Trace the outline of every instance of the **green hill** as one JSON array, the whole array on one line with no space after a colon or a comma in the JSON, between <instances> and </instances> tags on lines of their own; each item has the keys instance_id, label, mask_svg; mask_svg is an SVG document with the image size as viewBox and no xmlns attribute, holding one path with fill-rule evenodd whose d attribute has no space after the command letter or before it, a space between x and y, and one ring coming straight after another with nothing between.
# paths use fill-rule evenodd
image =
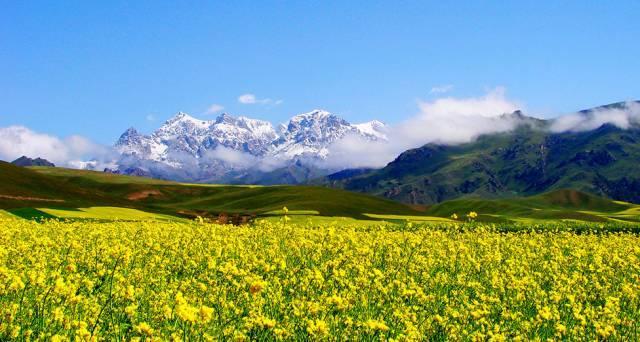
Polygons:
<instances>
[{"instance_id":1,"label":"green hill","mask_svg":"<svg viewBox=\"0 0 640 342\"><path fill-rule=\"evenodd\" d=\"M562 189L534 196L517 198L491 200L474 198L459 199L447 201L434 205L427 210L427 214L440 217L451 217L454 213L463 219L466 213L474 211L480 214L480 221L497 221L540 220L553 220L566 219L599 222L615 220L634 222L640 222L640 216L636 212L640 206L628 203L614 201L600 197L573 190Z\"/></svg>"},{"instance_id":2,"label":"green hill","mask_svg":"<svg viewBox=\"0 0 640 342\"><path fill-rule=\"evenodd\" d=\"M33 169L16 166L5 162L0 162L0 208L6 209L11 208L51 205L62 206L74 206L89 202L96 205L112 203L116 204L117 199L102 192L97 191L74 184L61 179L61 180L42 174Z\"/></svg>"},{"instance_id":3,"label":"green hill","mask_svg":"<svg viewBox=\"0 0 640 342\"><path fill-rule=\"evenodd\" d=\"M640 138L640 127L634 126L624 130L608 124L591 131L555 133L550 132L545 121L529 121L528 125L522 125L513 131L482 136L473 142L457 145L446 145L430 144L404 152L384 168L357 173L349 177L327 177L319 183L329 186L367 193L412 204L428 205L459 198L486 198L493 199L528 196L560 189L574 189L622 201L640 203Z\"/></svg>"},{"instance_id":4,"label":"green hill","mask_svg":"<svg viewBox=\"0 0 640 342\"><path fill-rule=\"evenodd\" d=\"M337 216L357 218L369 218L364 214L397 215L421 215L422 213L398 202L343 190L309 186L243 186L184 184L139 177L124 176L98 172L44 167L22 168L0 161L0 178L4 180L0 185L0 209L7 209L11 212L22 213L26 216L35 212L23 208L61 208L118 207L135 209L162 214L177 215L192 217L197 215L213 217L221 213L249 215L267 215L286 206L293 211L311 211L323 216Z\"/></svg>"}]
</instances>

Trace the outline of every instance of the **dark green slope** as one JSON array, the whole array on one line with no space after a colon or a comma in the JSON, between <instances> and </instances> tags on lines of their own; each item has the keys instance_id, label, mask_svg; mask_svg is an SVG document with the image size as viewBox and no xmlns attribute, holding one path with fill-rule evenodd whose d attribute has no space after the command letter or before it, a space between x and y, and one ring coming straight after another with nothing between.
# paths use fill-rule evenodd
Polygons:
<instances>
[{"instance_id":1,"label":"dark green slope","mask_svg":"<svg viewBox=\"0 0 640 342\"><path fill-rule=\"evenodd\" d=\"M111 203L122 203L117 199L101 191L83 187L79 184L75 184L66 180L59 180L46 175L41 174L32 169L16 166L6 162L0 161L0 208L10 208L40 206L76 206L83 203L89 202L99 205Z\"/></svg>"},{"instance_id":2,"label":"dark green slope","mask_svg":"<svg viewBox=\"0 0 640 342\"><path fill-rule=\"evenodd\" d=\"M634 127L624 130L611 125L604 125L595 130L583 132L550 133L543 122L533 125L523 125L511 132L481 136L475 142L454 146L430 144L407 151L383 168L344 179L325 178L324 184L345 189L364 192L412 204L432 204L456 198L501 198L517 196L529 196L557 189L571 188L619 200L640 203L640 128Z\"/></svg>"},{"instance_id":3,"label":"dark green slope","mask_svg":"<svg viewBox=\"0 0 640 342\"><path fill-rule=\"evenodd\" d=\"M292 210L313 210L324 216L344 216L364 219L364 213L404 215L420 215L420 213L403 204L389 200L342 190L308 186L223 186L174 183L146 178L116 175L97 172L44 167L22 168L0 161L0 209L51 207L68 207L111 206L126 207L167 214L198 215L215 215L223 212L230 213L263 215L286 206Z\"/></svg>"}]
</instances>

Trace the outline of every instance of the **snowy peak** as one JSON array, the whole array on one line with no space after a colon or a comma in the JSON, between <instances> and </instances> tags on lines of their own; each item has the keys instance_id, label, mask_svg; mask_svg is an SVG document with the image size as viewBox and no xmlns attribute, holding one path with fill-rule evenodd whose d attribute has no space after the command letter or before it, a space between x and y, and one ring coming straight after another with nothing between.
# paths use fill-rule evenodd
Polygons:
<instances>
[{"instance_id":1,"label":"snowy peak","mask_svg":"<svg viewBox=\"0 0 640 342\"><path fill-rule=\"evenodd\" d=\"M143 159L147 159L158 158L158 153L156 152L159 146L155 146L152 137L140 134L135 128L131 127L122 134L115 145L115 149L124 156L134 156Z\"/></svg>"},{"instance_id":2,"label":"snowy peak","mask_svg":"<svg viewBox=\"0 0 640 342\"><path fill-rule=\"evenodd\" d=\"M277 138L277 135L271 123L266 121L259 120L247 118L247 117L242 116L237 119L237 123L238 127L243 128L251 132L257 136L273 140Z\"/></svg>"},{"instance_id":3,"label":"snowy peak","mask_svg":"<svg viewBox=\"0 0 640 342\"><path fill-rule=\"evenodd\" d=\"M359 135L369 139L377 140L380 134L371 134L367 133L343 119L325 110L318 109L310 112L297 115L290 119L287 124L281 126L281 137L275 144L274 154L282 159L293 159L301 157L307 157L325 159L329 154L329 146L334 142L349 134Z\"/></svg>"},{"instance_id":4,"label":"snowy peak","mask_svg":"<svg viewBox=\"0 0 640 342\"><path fill-rule=\"evenodd\" d=\"M187 135L199 135L210 127L212 123L211 121L205 121L196 119L189 115L183 112L180 112L172 118L166 121L159 129L155 131L153 135L163 139L171 139L178 136Z\"/></svg>"},{"instance_id":5,"label":"snowy peak","mask_svg":"<svg viewBox=\"0 0 640 342\"><path fill-rule=\"evenodd\" d=\"M320 122L325 121L331 117L336 118L336 116L327 111L320 109L315 109L313 111L296 115L290 119L290 123L305 122Z\"/></svg>"},{"instance_id":6,"label":"snowy peak","mask_svg":"<svg viewBox=\"0 0 640 342\"><path fill-rule=\"evenodd\" d=\"M175 114L173 118L172 118L167 121L203 121L201 120L195 119L195 118L185 112L179 111L179 112Z\"/></svg>"},{"instance_id":7,"label":"snowy peak","mask_svg":"<svg viewBox=\"0 0 640 342\"><path fill-rule=\"evenodd\" d=\"M326 125L332 123L339 123L345 125L349 124L346 120L342 119L335 115L327 111L319 109L317 109L310 112L296 115L289 120L288 126L295 126L308 127L321 126Z\"/></svg>"},{"instance_id":8,"label":"snowy peak","mask_svg":"<svg viewBox=\"0 0 640 342\"><path fill-rule=\"evenodd\" d=\"M118 143L122 142L126 142L136 138L140 136L140 134L134 127L130 127L121 135L118 141Z\"/></svg>"},{"instance_id":9,"label":"snowy peak","mask_svg":"<svg viewBox=\"0 0 640 342\"><path fill-rule=\"evenodd\" d=\"M226 113L224 113L216 118L215 123L212 127L214 130L230 132L233 131L238 132L238 134L245 134L249 133L259 137L275 139L276 133L271 123L263 120L252 119L242 116L236 118Z\"/></svg>"},{"instance_id":10,"label":"snowy peak","mask_svg":"<svg viewBox=\"0 0 640 342\"><path fill-rule=\"evenodd\" d=\"M183 112L178 112L175 116L170 119L166 121L163 127L178 126L187 126L191 125L200 126L206 126L211 124L211 121L206 121L197 119Z\"/></svg>"},{"instance_id":11,"label":"snowy peak","mask_svg":"<svg viewBox=\"0 0 640 342\"><path fill-rule=\"evenodd\" d=\"M373 137L377 139L387 140L387 126L383 123L377 120L373 120L368 122L352 125L362 134L368 136Z\"/></svg>"},{"instance_id":12,"label":"snowy peak","mask_svg":"<svg viewBox=\"0 0 640 342\"><path fill-rule=\"evenodd\" d=\"M169 121L178 121L187 118L193 118L186 113L181 111L179 111L174 117L168 120Z\"/></svg>"},{"instance_id":13,"label":"snowy peak","mask_svg":"<svg viewBox=\"0 0 640 342\"><path fill-rule=\"evenodd\" d=\"M135 128L132 127L128 129L121 135L116 143L116 147L135 145L140 144L141 140L143 140L144 136L139 133Z\"/></svg>"},{"instance_id":14,"label":"snowy peak","mask_svg":"<svg viewBox=\"0 0 640 342\"><path fill-rule=\"evenodd\" d=\"M226 112L221 114L216 118L215 123L215 124L219 124L223 123L232 124L235 122L235 118Z\"/></svg>"},{"instance_id":15,"label":"snowy peak","mask_svg":"<svg viewBox=\"0 0 640 342\"><path fill-rule=\"evenodd\" d=\"M354 128L346 121L324 110L315 110L311 112L297 115L289 121L283 134L286 140L293 140L299 143L309 144L326 143L330 143L341 137L347 132Z\"/></svg>"},{"instance_id":16,"label":"snowy peak","mask_svg":"<svg viewBox=\"0 0 640 342\"><path fill-rule=\"evenodd\" d=\"M207 132L205 148L210 150L215 148L219 145L239 151L255 155L262 155L266 153L272 141L277 139L277 135L271 124L266 121L251 119L244 117L234 117L225 113L218 117L213 125L212 124Z\"/></svg>"}]
</instances>

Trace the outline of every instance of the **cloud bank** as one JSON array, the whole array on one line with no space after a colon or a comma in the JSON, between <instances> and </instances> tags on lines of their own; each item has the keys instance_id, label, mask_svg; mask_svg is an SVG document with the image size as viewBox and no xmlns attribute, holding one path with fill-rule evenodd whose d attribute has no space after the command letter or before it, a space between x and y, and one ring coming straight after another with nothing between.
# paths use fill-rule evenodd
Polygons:
<instances>
[{"instance_id":1,"label":"cloud bank","mask_svg":"<svg viewBox=\"0 0 640 342\"><path fill-rule=\"evenodd\" d=\"M562 116L554 120L551 126L551 131L555 133L564 132L579 132L593 130L605 124L610 124L623 129L628 129L631 125L640 123L640 104L636 102L627 102L624 107L612 108L597 108L591 111L575 113Z\"/></svg>"},{"instance_id":2,"label":"cloud bank","mask_svg":"<svg viewBox=\"0 0 640 342\"><path fill-rule=\"evenodd\" d=\"M206 152L205 153L201 161L208 162L214 160L223 162L230 166L234 168L244 169L249 168L259 163L259 158L248 153L246 153L222 146L218 146L214 149Z\"/></svg>"},{"instance_id":3,"label":"cloud bank","mask_svg":"<svg viewBox=\"0 0 640 342\"><path fill-rule=\"evenodd\" d=\"M416 115L389 128L387 133L388 141L373 141L354 136L348 136L331 145L329 149L330 155L327 165L334 168L345 167L382 167L391 161L401 153L409 149L419 147L427 143L458 144L472 141L481 135L508 131L513 129L520 122L516 117L505 115L522 108L521 104L505 97L505 88L498 87L479 97L461 98L449 97L441 98L431 101L418 101L419 111Z\"/></svg>"},{"instance_id":4,"label":"cloud bank","mask_svg":"<svg viewBox=\"0 0 640 342\"><path fill-rule=\"evenodd\" d=\"M112 153L111 149L105 147L95 143L81 136L75 135L63 139L50 135L36 132L24 126L11 126L0 128L0 159L10 162L24 155L33 158L39 157L44 158L59 166L76 167L80 167L85 166L86 160L93 159L92 163L96 166L102 166L106 162L98 162L98 160L108 160Z\"/></svg>"}]
</instances>

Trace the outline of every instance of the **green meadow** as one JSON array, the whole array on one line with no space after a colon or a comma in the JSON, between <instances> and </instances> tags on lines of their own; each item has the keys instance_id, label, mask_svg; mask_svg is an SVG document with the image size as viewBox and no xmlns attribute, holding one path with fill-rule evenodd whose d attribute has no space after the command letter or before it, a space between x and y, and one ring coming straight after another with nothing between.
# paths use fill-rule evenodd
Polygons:
<instances>
[{"instance_id":1,"label":"green meadow","mask_svg":"<svg viewBox=\"0 0 640 342\"><path fill-rule=\"evenodd\" d=\"M382 221L393 222L442 223L467 220L468 212L478 212L477 221L491 223L528 223L558 221L640 223L640 206L633 204L611 200L572 190L561 190L529 197L518 197L489 200L477 198L464 198L419 208L382 198L354 192L315 186L259 186L200 184L187 184L140 177L126 176L92 171L47 167L21 168L2 162L0 168L3 181L0 186L0 217L15 216L27 219L108 220L177 220L191 220L197 217L215 220L221 215L232 217L244 216L250 219L279 220L284 214L283 208L287 206L289 219L295 222L342 223L346 222L373 223Z\"/></svg>"}]
</instances>

